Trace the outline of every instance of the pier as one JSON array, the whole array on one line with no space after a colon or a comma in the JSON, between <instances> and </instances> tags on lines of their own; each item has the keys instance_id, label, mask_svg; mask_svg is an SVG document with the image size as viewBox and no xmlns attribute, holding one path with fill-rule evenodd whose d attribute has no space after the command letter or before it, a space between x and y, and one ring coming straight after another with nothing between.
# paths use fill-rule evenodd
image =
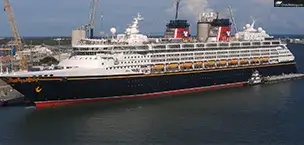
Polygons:
<instances>
[{"instance_id":1,"label":"pier","mask_svg":"<svg viewBox=\"0 0 304 145\"><path fill-rule=\"evenodd\" d=\"M25 104L24 101L24 96L17 91L12 88L12 87L8 85L4 82L0 80L0 107L7 106L23 105Z\"/></svg>"},{"instance_id":2,"label":"pier","mask_svg":"<svg viewBox=\"0 0 304 145\"><path fill-rule=\"evenodd\" d=\"M265 84L269 84L276 83L284 81L289 81L293 80L302 79L304 78L304 74L283 74L285 75L276 76L264 77L263 79L263 83Z\"/></svg>"}]
</instances>

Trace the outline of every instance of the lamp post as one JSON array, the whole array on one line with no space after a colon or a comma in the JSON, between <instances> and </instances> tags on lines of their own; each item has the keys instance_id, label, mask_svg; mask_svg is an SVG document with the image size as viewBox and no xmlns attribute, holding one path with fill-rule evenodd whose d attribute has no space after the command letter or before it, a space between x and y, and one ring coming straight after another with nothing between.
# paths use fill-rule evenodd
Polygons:
<instances>
[{"instance_id":1,"label":"lamp post","mask_svg":"<svg viewBox=\"0 0 304 145\"><path fill-rule=\"evenodd\" d=\"M103 27L103 23L104 17L102 14L100 18L101 22L101 29L100 27L101 30L100 32L101 38L104 34Z\"/></svg>"},{"instance_id":2,"label":"lamp post","mask_svg":"<svg viewBox=\"0 0 304 145\"><path fill-rule=\"evenodd\" d=\"M59 63L61 59L60 56L61 51L60 44L61 38L56 38L58 39L54 39L58 42L58 57L59 61L58 59Z\"/></svg>"}]
</instances>

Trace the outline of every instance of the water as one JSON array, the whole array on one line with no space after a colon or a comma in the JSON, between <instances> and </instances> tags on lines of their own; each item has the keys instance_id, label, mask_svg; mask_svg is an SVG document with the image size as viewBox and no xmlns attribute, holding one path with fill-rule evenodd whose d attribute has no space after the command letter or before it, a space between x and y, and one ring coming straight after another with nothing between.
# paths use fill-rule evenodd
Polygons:
<instances>
[{"instance_id":1,"label":"water","mask_svg":"<svg viewBox=\"0 0 304 145\"><path fill-rule=\"evenodd\" d=\"M286 82L275 84L236 88L190 94L157 99L87 104L58 108L39 110L31 108L16 107L0 109L1 120L0 123L0 145L41 145L48 144L65 145L69 144L78 145L108 145L122 144L126 145L143 144L170 144L174 145L199 144L303 144L302 133L304 129L304 117L302 113L304 109L304 80L295 80L297 81ZM296 56L300 71L304 69L304 63L303 59L304 51L304 45L294 44L289 45Z\"/></svg>"}]
</instances>

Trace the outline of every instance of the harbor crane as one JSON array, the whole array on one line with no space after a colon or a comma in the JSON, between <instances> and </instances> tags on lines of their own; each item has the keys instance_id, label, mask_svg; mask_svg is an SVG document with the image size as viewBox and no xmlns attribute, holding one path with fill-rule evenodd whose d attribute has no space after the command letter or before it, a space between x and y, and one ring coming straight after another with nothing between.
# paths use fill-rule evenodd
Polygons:
<instances>
[{"instance_id":1,"label":"harbor crane","mask_svg":"<svg viewBox=\"0 0 304 145\"><path fill-rule=\"evenodd\" d=\"M234 15L232 11L232 9L230 5L228 5L228 8L231 18L234 28L235 33L239 32L238 31L235 20Z\"/></svg>"},{"instance_id":2,"label":"harbor crane","mask_svg":"<svg viewBox=\"0 0 304 145\"><path fill-rule=\"evenodd\" d=\"M19 69L23 71L26 70L27 70L27 62L26 58L22 53L21 51L23 50L23 44L20 36L19 31L16 24L14 16L11 5L9 0L4 0L4 10L8 16L11 29L11 31L13 39L13 43L9 45L16 49L16 52L19 52L20 61L19 65Z\"/></svg>"},{"instance_id":3,"label":"harbor crane","mask_svg":"<svg viewBox=\"0 0 304 145\"><path fill-rule=\"evenodd\" d=\"M89 37L92 39L94 35L93 32L94 34L94 28L95 18L97 6L99 0L92 0L90 6L89 22Z\"/></svg>"}]
</instances>

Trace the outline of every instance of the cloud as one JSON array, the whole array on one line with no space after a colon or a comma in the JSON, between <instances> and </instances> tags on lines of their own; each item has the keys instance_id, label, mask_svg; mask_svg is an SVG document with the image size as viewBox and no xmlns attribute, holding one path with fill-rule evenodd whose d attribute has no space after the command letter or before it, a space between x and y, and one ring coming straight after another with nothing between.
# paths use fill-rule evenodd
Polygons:
<instances>
[{"instance_id":1,"label":"cloud","mask_svg":"<svg viewBox=\"0 0 304 145\"><path fill-rule=\"evenodd\" d=\"M212 10L214 9L210 8L208 0L181 0L180 4L179 13L182 15L187 16L185 17L197 18L199 13L204 12L214 11ZM171 14L175 13L176 7L176 0L172 0L173 6L167 9L166 8L166 12L173 13Z\"/></svg>"},{"instance_id":2,"label":"cloud","mask_svg":"<svg viewBox=\"0 0 304 145\"><path fill-rule=\"evenodd\" d=\"M251 0L254 2L262 4L267 4L272 3L273 5L274 0Z\"/></svg>"}]
</instances>

